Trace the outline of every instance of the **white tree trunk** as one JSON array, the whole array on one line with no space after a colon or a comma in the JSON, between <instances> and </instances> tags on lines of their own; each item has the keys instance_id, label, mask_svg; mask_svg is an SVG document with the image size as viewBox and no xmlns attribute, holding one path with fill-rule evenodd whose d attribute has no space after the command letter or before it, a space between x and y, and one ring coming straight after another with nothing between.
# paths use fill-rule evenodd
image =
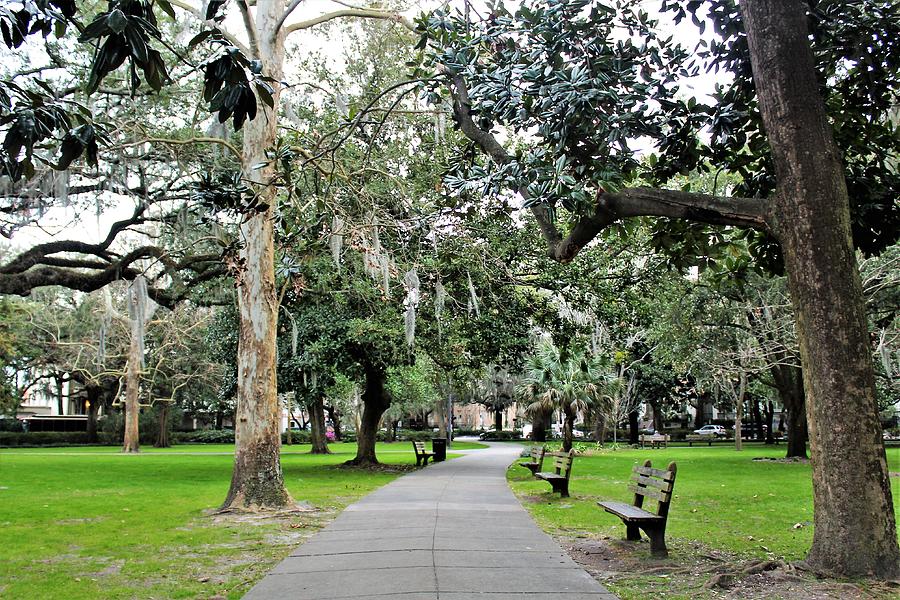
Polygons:
<instances>
[{"instance_id":1,"label":"white tree trunk","mask_svg":"<svg viewBox=\"0 0 900 600\"><path fill-rule=\"evenodd\" d=\"M267 205L265 210L245 220L240 226L241 264L237 279L240 328L237 363L238 369L238 392L235 429L235 465L230 489L223 508L283 507L292 501L285 488L280 461L280 407L276 393L276 340L277 302L275 288L273 215L277 198L273 184L274 170L267 162L266 151L276 140L277 113L259 101L257 117L244 126L243 161L243 177L252 183L260 205ZM259 42L259 57L263 64L263 73L273 79L275 107L278 106L284 59L283 32L272 33L285 9L283 0L259 0L256 5L256 36Z\"/></svg>"}]
</instances>

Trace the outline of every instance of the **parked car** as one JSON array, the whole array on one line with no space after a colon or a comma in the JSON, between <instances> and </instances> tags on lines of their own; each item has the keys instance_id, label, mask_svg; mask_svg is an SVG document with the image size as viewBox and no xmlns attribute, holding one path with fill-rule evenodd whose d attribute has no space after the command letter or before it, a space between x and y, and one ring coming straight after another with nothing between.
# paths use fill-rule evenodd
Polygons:
<instances>
[{"instance_id":1,"label":"parked car","mask_svg":"<svg viewBox=\"0 0 900 600\"><path fill-rule=\"evenodd\" d=\"M727 431L724 426L718 425L706 425L697 430L694 430L694 434L701 435L712 435L720 437L724 437L727 435Z\"/></svg>"}]
</instances>

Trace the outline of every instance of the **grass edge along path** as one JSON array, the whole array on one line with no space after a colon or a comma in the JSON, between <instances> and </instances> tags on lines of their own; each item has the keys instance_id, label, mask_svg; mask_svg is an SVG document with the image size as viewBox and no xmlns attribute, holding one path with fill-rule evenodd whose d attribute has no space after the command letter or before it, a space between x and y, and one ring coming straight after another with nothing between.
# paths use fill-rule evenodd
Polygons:
<instances>
[{"instance_id":1,"label":"grass edge along path","mask_svg":"<svg viewBox=\"0 0 900 600\"><path fill-rule=\"evenodd\" d=\"M624 549L633 567L645 567L656 575L643 576L633 573L602 579L605 586L625 600L653 595L668 598L721 598L723 593L702 589L708 576L691 582L690 575L682 578L683 588L658 565L687 566L713 554L731 561L779 560L789 562L803 559L811 544L813 529L812 489L810 464L802 462L753 461L754 458L777 459L784 457L784 448L750 444L740 453L726 446L656 449L589 450L575 458L570 485L571 498L561 498L551 493L549 485L533 478L527 470L512 463L506 475L511 488L541 528L565 545L600 542ZM638 545L619 544L626 532L621 520L597 507L597 500L614 500L631 503L635 496L626 489L633 465L651 459L654 467L663 468L673 460L679 465L665 538L671 555L669 561L652 561L646 539ZM887 448L890 472L900 472L900 448ZM895 511L900 515L900 477L891 477ZM877 592L862 597L878 597ZM859 597L839 594L833 597Z\"/></svg>"},{"instance_id":2,"label":"grass edge along path","mask_svg":"<svg viewBox=\"0 0 900 600\"><path fill-rule=\"evenodd\" d=\"M344 507L415 467L411 443L378 444L377 451L384 467L373 471L340 466L355 455L355 444L332 444L332 455L310 455L304 445L285 446L282 462L286 485L300 509L276 515L212 515L224 498L231 475L233 445L191 447L187 445L125 457L114 448L44 448L0 450L0 597L36 599L65 597L72 600L102 598L238 598L297 545L333 519ZM480 445L459 443L458 449Z\"/></svg>"}]
</instances>

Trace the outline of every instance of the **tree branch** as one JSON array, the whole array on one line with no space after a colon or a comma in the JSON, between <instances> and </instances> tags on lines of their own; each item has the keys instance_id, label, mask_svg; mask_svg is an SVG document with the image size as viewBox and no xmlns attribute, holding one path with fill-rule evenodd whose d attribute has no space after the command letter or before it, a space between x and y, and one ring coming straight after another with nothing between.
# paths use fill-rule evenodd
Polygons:
<instances>
[{"instance_id":1,"label":"tree branch","mask_svg":"<svg viewBox=\"0 0 900 600\"><path fill-rule=\"evenodd\" d=\"M550 208L542 204L532 205L531 210L549 247L549 256L560 262L569 262L606 227L620 219L641 216L653 216L684 219L715 225L722 225L769 230L768 219L770 203L767 199L731 198L671 190L642 187L626 189L614 193L602 191L597 196L593 211L586 215L579 216L567 236L563 237L553 221ZM446 67L444 71L451 79L451 91L454 117L464 135L474 142L495 162L502 165L511 162L512 158L492 134L478 126L473 118L466 83L461 74L451 73ZM527 201L530 197L525 185L519 185L517 191Z\"/></svg>"},{"instance_id":2,"label":"tree branch","mask_svg":"<svg viewBox=\"0 0 900 600\"><path fill-rule=\"evenodd\" d=\"M401 14L395 12L378 9L345 9L323 14L311 19L295 23L286 27L285 31L287 36L296 31L308 29L320 24L336 19L346 17L355 17L388 20L396 22L411 31L415 31L415 26Z\"/></svg>"}]
</instances>

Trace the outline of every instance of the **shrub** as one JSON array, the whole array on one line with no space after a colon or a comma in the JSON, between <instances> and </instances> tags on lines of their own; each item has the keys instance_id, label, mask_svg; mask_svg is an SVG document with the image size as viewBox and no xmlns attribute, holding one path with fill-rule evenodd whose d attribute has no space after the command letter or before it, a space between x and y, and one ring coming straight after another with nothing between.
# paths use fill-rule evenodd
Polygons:
<instances>
[{"instance_id":1,"label":"shrub","mask_svg":"<svg viewBox=\"0 0 900 600\"><path fill-rule=\"evenodd\" d=\"M457 428L453 430L454 437L459 436L478 436L485 431L480 429L476 430L476 429Z\"/></svg>"},{"instance_id":2,"label":"shrub","mask_svg":"<svg viewBox=\"0 0 900 600\"><path fill-rule=\"evenodd\" d=\"M292 443L295 444L310 444L312 435L310 431L304 430L292 429L291 433ZM287 443L287 432L283 432L281 435L281 440L283 445Z\"/></svg>"},{"instance_id":3,"label":"shrub","mask_svg":"<svg viewBox=\"0 0 900 600\"><path fill-rule=\"evenodd\" d=\"M23 421L15 418L0 418L0 432L24 432L25 430Z\"/></svg>"},{"instance_id":4,"label":"shrub","mask_svg":"<svg viewBox=\"0 0 900 600\"><path fill-rule=\"evenodd\" d=\"M177 432L173 435L174 439L181 443L211 443L234 444L234 430L220 430L212 429L210 430L201 430L189 432Z\"/></svg>"},{"instance_id":5,"label":"shrub","mask_svg":"<svg viewBox=\"0 0 900 600\"><path fill-rule=\"evenodd\" d=\"M519 430L514 430L512 431L487 431L480 434L480 439L487 441L499 441L522 440L522 432Z\"/></svg>"},{"instance_id":6,"label":"shrub","mask_svg":"<svg viewBox=\"0 0 900 600\"><path fill-rule=\"evenodd\" d=\"M89 444L87 432L0 432L0 447L27 447L81 445Z\"/></svg>"}]
</instances>

